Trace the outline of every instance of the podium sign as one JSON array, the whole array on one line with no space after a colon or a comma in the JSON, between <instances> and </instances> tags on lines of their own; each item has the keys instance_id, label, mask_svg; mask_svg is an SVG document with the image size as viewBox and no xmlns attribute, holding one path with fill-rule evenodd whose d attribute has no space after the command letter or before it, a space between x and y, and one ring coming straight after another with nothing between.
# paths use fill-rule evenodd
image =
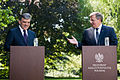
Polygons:
<instances>
[{"instance_id":1,"label":"podium sign","mask_svg":"<svg viewBox=\"0 0 120 80\"><path fill-rule=\"evenodd\" d=\"M82 70L83 78L82 80L117 80L117 55L116 46L83 46L82 49L82 66L83 72Z\"/></svg>"},{"instance_id":2,"label":"podium sign","mask_svg":"<svg viewBox=\"0 0 120 80\"><path fill-rule=\"evenodd\" d=\"M34 46L11 46L10 53L10 80L44 80L44 46L32 47Z\"/></svg>"}]
</instances>

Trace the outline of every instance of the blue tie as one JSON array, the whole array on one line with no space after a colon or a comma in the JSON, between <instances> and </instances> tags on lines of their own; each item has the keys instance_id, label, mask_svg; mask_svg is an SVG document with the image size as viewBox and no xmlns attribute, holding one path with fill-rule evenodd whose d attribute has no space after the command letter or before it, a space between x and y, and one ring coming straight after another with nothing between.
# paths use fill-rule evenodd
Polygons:
<instances>
[{"instance_id":1,"label":"blue tie","mask_svg":"<svg viewBox=\"0 0 120 80\"><path fill-rule=\"evenodd\" d=\"M96 35L97 43L98 45L99 36L98 29L100 28L96 28Z\"/></svg>"},{"instance_id":2,"label":"blue tie","mask_svg":"<svg viewBox=\"0 0 120 80\"><path fill-rule=\"evenodd\" d=\"M24 34L24 38L26 44L27 42L27 35L25 30L23 30Z\"/></svg>"}]
</instances>

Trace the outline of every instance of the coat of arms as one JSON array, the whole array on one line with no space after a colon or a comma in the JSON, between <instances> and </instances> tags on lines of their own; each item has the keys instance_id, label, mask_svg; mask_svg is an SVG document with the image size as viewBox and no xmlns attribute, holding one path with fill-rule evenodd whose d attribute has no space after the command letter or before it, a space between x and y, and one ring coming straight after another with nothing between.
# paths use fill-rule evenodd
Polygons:
<instances>
[{"instance_id":1,"label":"coat of arms","mask_svg":"<svg viewBox=\"0 0 120 80\"><path fill-rule=\"evenodd\" d=\"M99 63L103 62L104 56L104 55L100 53L96 53L98 54L95 54L95 58L96 62L100 62Z\"/></svg>"}]
</instances>

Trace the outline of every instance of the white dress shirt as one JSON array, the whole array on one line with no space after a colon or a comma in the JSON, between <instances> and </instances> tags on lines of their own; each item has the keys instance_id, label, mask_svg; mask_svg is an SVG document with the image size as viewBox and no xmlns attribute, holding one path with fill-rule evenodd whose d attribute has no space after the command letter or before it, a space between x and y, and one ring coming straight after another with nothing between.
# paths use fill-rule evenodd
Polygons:
<instances>
[{"instance_id":1,"label":"white dress shirt","mask_svg":"<svg viewBox=\"0 0 120 80\"><path fill-rule=\"evenodd\" d=\"M98 43L96 36L96 28L94 28L94 36L97 44L97 41ZM102 23L98 28L98 33L100 36L101 27L102 29Z\"/></svg>"},{"instance_id":2,"label":"white dress shirt","mask_svg":"<svg viewBox=\"0 0 120 80\"><path fill-rule=\"evenodd\" d=\"M20 25L19 26L20 30L23 36L24 36L24 32ZM27 37L28 35L28 34L27 30L25 30L26 32Z\"/></svg>"}]
</instances>

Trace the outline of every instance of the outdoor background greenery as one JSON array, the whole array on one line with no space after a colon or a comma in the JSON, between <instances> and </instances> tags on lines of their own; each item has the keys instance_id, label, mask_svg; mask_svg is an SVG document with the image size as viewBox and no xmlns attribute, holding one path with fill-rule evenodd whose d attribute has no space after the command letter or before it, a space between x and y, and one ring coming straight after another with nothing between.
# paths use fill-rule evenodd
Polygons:
<instances>
[{"instance_id":1,"label":"outdoor background greenery","mask_svg":"<svg viewBox=\"0 0 120 80\"><path fill-rule=\"evenodd\" d=\"M34 31L35 31L39 40L39 46L45 46L45 76L48 77L79 77L81 78L81 51L77 49L72 45L68 43L67 38L71 38L72 35L76 37L78 39L76 40L81 40L82 36L82 32L87 28L91 26L89 22L89 14L94 11L101 12L104 16L103 24L114 28L118 38L117 56L118 64L118 75L120 75L120 29L120 0L43 0L37 1L39 0L33 0L30 2L27 1L23 2L18 2L21 0L15 1L17 0L0 0L0 78L9 78L9 53L4 51L3 47L8 30L18 25L17 21L19 16L22 12L29 12L32 16L31 26L30 29Z\"/></svg>"}]
</instances>

